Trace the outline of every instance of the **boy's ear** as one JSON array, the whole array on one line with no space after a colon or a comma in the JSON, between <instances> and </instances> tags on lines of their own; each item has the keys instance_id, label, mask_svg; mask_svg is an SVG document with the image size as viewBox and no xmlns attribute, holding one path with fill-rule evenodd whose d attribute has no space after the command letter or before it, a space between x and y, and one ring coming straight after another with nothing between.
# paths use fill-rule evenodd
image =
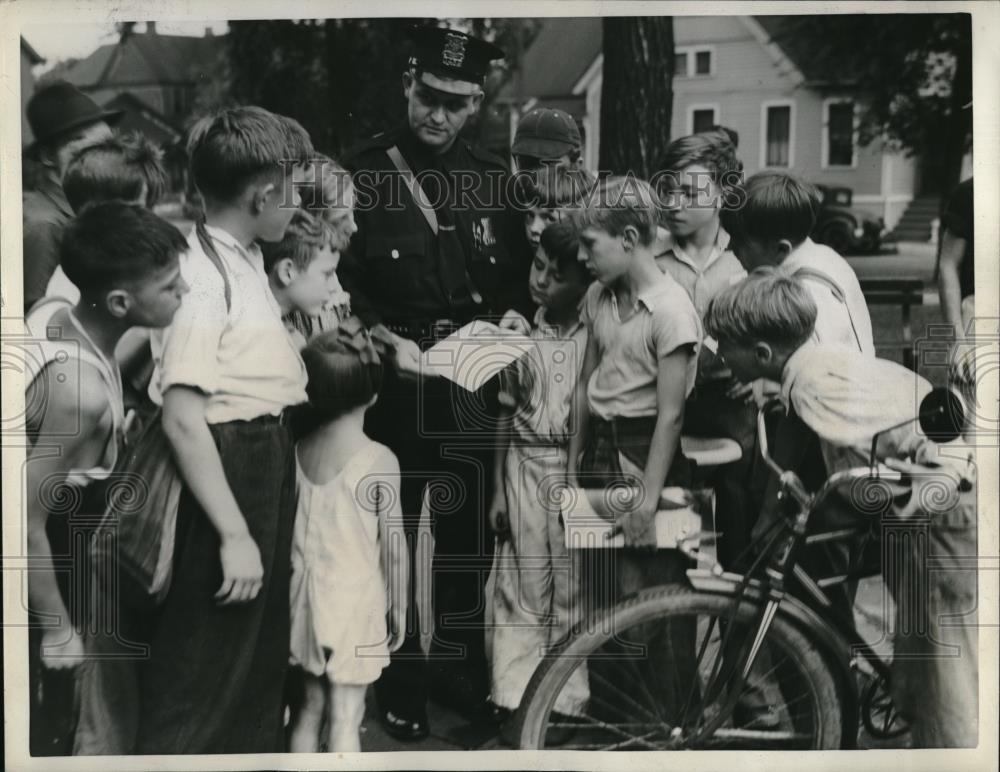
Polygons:
<instances>
[{"instance_id":1,"label":"boy's ear","mask_svg":"<svg viewBox=\"0 0 1000 772\"><path fill-rule=\"evenodd\" d=\"M414 75L409 71L404 71L402 75L402 81L404 97L408 98L411 89L414 83Z\"/></svg>"},{"instance_id":2,"label":"boy's ear","mask_svg":"<svg viewBox=\"0 0 1000 772\"><path fill-rule=\"evenodd\" d=\"M269 197L273 194L281 194L277 186L272 182L266 182L252 188L251 203L254 214L258 215L266 210Z\"/></svg>"},{"instance_id":3,"label":"boy's ear","mask_svg":"<svg viewBox=\"0 0 1000 772\"><path fill-rule=\"evenodd\" d=\"M291 258L284 258L277 263L273 269L280 285L283 287L289 286L298 276L298 270Z\"/></svg>"},{"instance_id":4,"label":"boy's ear","mask_svg":"<svg viewBox=\"0 0 1000 772\"><path fill-rule=\"evenodd\" d=\"M776 245L775 249L778 263L784 262L782 261L790 255L794 248L789 239L781 239Z\"/></svg>"},{"instance_id":5,"label":"boy's ear","mask_svg":"<svg viewBox=\"0 0 1000 772\"><path fill-rule=\"evenodd\" d=\"M759 341L754 344L753 350L755 359L760 365L769 365L773 359L774 353L769 344L763 341Z\"/></svg>"},{"instance_id":6,"label":"boy's ear","mask_svg":"<svg viewBox=\"0 0 1000 772\"><path fill-rule=\"evenodd\" d=\"M112 317L119 319L124 318L130 310L133 302L132 296L126 291L119 288L108 293L105 298L105 307Z\"/></svg>"},{"instance_id":7,"label":"boy's ear","mask_svg":"<svg viewBox=\"0 0 1000 772\"><path fill-rule=\"evenodd\" d=\"M471 106L473 113L478 113L485 96L484 92L480 90L480 91L472 96L472 102Z\"/></svg>"},{"instance_id":8,"label":"boy's ear","mask_svg":"<svg viewBox=\"0 0 1000 772\"><path fill-rule=\"evenodd\" d=\"M633 226L629 225L624 228L621 238L622 239L622 243L626 251L632 251L639 242L639 235L637 229Z\"/></svg>"}]
</instances>

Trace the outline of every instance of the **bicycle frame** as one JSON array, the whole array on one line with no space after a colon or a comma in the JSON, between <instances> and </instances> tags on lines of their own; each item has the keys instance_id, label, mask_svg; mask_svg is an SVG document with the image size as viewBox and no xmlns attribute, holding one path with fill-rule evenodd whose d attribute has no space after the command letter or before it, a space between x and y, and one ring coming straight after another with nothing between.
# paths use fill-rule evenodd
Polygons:
<instances>
[{"instance_id":1,"label":"bicycle frame","mask_svg":"<svg viewBox=\"0 0 1000 772\"><path fill-rule=\"evenodd\" d=\"M807 536L810 518L832 494L847 484L867 479L895 483L904 482L901 472L874 465L833 473L815 494L809 493L795 473L781 468L769 455L765 419L767 405L758 412L758 432L763 460L779 477L780 497L790 497L796 506L795 513L774 538L756 565L763 565L763 571L751 571L747 576L693 568L686 573L694 589L732 596L736 603L745 598L761 602L749 650L743 660L735 685L724 709L731 710L736 704L740 685L749 677L772 624L779 611L795 619L801 627L819 632L815 639L826 651L829 661L837 664L846 683L851 684L850 667L845 664L844 652L852 652L864 659L881 677L888 674L888 666L859 634L853 624L830 613L824 614L788 591L787 579L793 575L821 607L830 604L818 583L797 564L800 551L810 539L848 538L855 530L845 529Z\"/></svg>"}]
</instances>

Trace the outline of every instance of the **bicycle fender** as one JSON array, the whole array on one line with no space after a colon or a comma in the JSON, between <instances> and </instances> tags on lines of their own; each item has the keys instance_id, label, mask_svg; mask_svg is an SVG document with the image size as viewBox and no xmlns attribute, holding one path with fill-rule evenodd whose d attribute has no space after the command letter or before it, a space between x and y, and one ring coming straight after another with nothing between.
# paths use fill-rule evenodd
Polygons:
<instances>
[{"instance_id":1,"label":"bicycle fender","mask_svg":"<svg viewBox=\"0 0 1000 772\"><path fill-rule=\"evenodd\" d=\"M858 727L859 711L856 677L850 663L850 643L837 629L801 600L793 595L785 594L776 612L784 617L812 639L820 650L843 685L843 703L845 726ZM694 589L712 594L733 596L744 580L742 575L725 572L719 574L703 569L691 569L686 572L688 580ZM763 588L759 580L751 580L744 591L744 597L754 600L762 599ZM846 731L844 740L846 748L855 748L857 737Z\"/></svg>"}]
</instances>

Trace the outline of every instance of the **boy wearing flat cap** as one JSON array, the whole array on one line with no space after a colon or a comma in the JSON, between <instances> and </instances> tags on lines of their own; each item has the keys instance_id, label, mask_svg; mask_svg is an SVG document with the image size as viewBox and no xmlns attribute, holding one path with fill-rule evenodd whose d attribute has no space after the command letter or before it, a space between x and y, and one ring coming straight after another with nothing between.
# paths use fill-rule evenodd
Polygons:
<instances>
[{"instance_id":1,"label":"boy wearing flat cap","mask_svg":"<svg viewBox=\"0 0 1000 772\"><path fill-rule=\"evenodd\" d=\"M426 704L429 691L468 714L488 715L488 684L482 618L484 584L491 566L493 541L482 517L492 493L487 489L497 411L495 382L471 393L443 378L420 372L419 353L474 319L498 318L511 308L528 315L529 254L519 216L507 204L508 170L503 160L459 136L462 129L483 103L483 84L493 61L504 56L494 45L448 28L416 27L412 32L414 51L402 80L407 122L365 142L347 155L345 166L352 171L359 202L356 217L358 228L337 272L357 314L368 327L382 327L395 344L394 367L389 367L379 400L367 415L366 434L391 448L400 461L402 510L413 566L417 566L416 534L425 494L435 533L433 567L434 638L429 656L434 666L432 675L420 647L420 630L431 629L428 620L418 620L417 603L411 598L407 638L376 684L379 716L387 732L402 740L416 740L428 735Z\"/></svg>"},{"instance_id":2,"label":"boy wearing flat cap","mask_svg":"<svg viewBox=\"0 0 1000 772\"><path fill-rule=\"evenodd\" d=\"M566 111L550 108L534 108L520 119L512 146L512 153L519 172L534 172L539 169L553 167L560 170L568 170L581 168L582 137L575 121Z\"/></svg>"}]
</instances>

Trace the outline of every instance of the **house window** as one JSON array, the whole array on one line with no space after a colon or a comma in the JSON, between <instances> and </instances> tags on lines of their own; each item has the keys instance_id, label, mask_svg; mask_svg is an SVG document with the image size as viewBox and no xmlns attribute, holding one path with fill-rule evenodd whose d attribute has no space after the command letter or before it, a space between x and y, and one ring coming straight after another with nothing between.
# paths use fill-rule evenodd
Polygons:
<instances>
[{"instance_id":1,"label":"house window","mask_svg":"<svg viewBox=\"0 0 1000 772\"><path fill-rule=\"evenodd\" d=\"M826 137L825 146L827 166L852 166L854 162L854 101L839 101L826 103Z\"/></svg>"},{"instance_id":2,"label":"house window","mask_svg":"<svg viewBox=\"0 0 1000 772\"><path fill-rule=\"evenodd\" d=\"M710 130L714 126L718 124L715 108L702 108L692 110L691 129L691 133L698 133Z\"/></svg>"},{"instance_id":3,"label":"house window","mask_svg":"<svg viewBox=\"0 0 1000 772\"><path fill-rule=\"evenodd\" d=\"M792 112L791 105L783 104L765 106L765 141L764 166L769 167L791 167L791 146Z\"/></svg>"},{"instance_id":4,"label":"house window","mask_svg":"<svg viewBox=\"0 0 1000 772\"><path fill-rule=\"evenodd\" d=\"M709 49L695 52L695 75L710 75L712 72L712 53Z\"/></svg>"},{"instance_id":5,"label":"house window","mask_svg":"<svg viewBox=\"0 0 1000 772\"><path fill-rule=\"evenodd\" d=\"M695 47L685 46L675 48L674 72L677 77L702 77L714 75L714 47Z\"/></svg>"},{"instance_id":6,"label":"house window","mask_svg":"<svg viewBox=\"0 0 1000 772\"><path fill-rule=\"evenodd\" d=\"M686 77L688 74L688 55L686 51L684 52L676 52L674 58L674 72L675 76Z\"/></svg>"}]
</instances>

